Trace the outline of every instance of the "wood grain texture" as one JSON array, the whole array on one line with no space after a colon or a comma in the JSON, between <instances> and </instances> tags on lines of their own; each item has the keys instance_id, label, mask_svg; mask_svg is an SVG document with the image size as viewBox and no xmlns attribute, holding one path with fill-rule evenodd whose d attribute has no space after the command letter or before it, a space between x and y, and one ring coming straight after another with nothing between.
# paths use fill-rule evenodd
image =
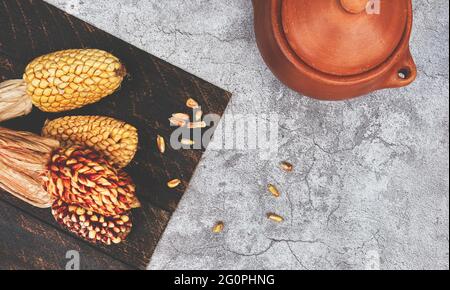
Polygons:
<instances>
[{"instance_id":1,"label":"wood grain texture","mask_svg":"<svg viewBox=\"0 0 450 290\"><path fill-rule=\"evenodd\" d=\"M95 248L100 252L126 264L134 268L145 269L158 242L162 233L170 219L171 213L144 203L141 209L133 211L132 215L134 227L126 242L118 245L107 246L95 245L88 245ZM18 202L16 198L8 194L1 193L0 197L0 201L10 205L10 207L16 208L26 214L23 218L29 218L37 220L49 226L48 232L61 232L57 234L77 241L78 245L87 243L80 238L62 229L52 216L50 210L36 208L23 202ZM45 251L41 250L36 254L41 255L46 255ZM0 211L0 218L3 218L3 213ZM0 234L0 241L4 236ZM0 250L0 259L3 253Z\"/></svg>"},{"instance_id":2,"label":"wood grain texture","mask_svg":"<svg viewBox=\"0 0 450 290\"><path fill-rule=\"evenodd\" d=\"M84 243L80 243L78 240L56 230L37 219L31 217L26 213L15 208L7 203L0 201L0 210L1 214L0 223L0 228L2 232L0 243L0 269L64 269L68 261L66 258L66 252L74 250L80 252L80 263L81 269L101 269L103 270L116 269L122 270L131 269L131 267L99 251L93 247Z\"/></svg>"},{"instance_id":3,"label":"wood grain texture","mask_svg":"<svg viewBox=\"0 0 450 290\"><path fill-rule=\"evenodd\" d=\"M162 156L156 149L156 134L162 135L169 141L172 130L167 119L175 112L189 112L185 105L187 98L194 98L200 103L204 112L222 115L230 98L230 94L200 79L63 12L56 8L40 0L0 0L0 80L21 78L25 67L35 57L62 49L75 48L99 48L110 52L120 58L127 68L128 75L118 92L96 104L77 110L60 114L52 114L44 113L35 108L30 115L0 124L9 128L39 133L46 119L52 119L69 115L101 115L113 117L128 122L139 129L139 150L134 160L126 169L136 182L138 195L144 206L132 213L135 220L132 234L126 243L112 247L96 247L99 253L109 256L132 267L143 268L147 265L162 233L186 188L202 155L202 150L169 150ZM5 193L0 192L0 200L21 211L28 213L23 217L47 225L45 229L53 235L64 236L73 240L82 246L84 242L60 229L55 222L48 211L33 208L11 197ZM173 178L183 179L183 186L176 189L167 189L166 182Z\"/></svg>"}]
</instances>

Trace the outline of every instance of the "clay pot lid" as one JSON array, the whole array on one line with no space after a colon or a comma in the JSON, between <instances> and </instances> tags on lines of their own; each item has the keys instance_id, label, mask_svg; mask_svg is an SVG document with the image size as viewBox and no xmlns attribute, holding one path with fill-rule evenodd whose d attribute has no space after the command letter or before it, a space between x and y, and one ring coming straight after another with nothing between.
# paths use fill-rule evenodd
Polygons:
<instances>
[{"instance_id":1,"label":"clay pot lid","mask_svg":"<svg viewBox=\"0 0 450 290\"><path fill-rule=\"evenodd\" d=\"M340 76L351 76L366 72L382 64L393 54L400 42L407 27L408 15L408 6L407 1L400 0L390 1L380 0L380 13L371 13L373 1L363 0L282 0L281 11L281 21L287 41L295 54L308 65L324 73Z\"/></svg>"}]
</instances>

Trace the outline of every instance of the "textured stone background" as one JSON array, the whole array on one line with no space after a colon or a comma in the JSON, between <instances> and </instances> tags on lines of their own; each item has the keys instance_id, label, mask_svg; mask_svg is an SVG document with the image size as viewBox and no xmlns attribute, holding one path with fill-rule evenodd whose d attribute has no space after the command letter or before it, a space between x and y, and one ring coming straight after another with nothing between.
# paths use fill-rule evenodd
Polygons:
<instances>
[{"instance_id":1,"label":"textured stone background","mask_svg":"<svg viewBox=\"0 0 450 290\"><path fill-rule=\"evenodd\" d=\"M162 1L112 0L49 0L55 5L151 53L228 90L234 94L227 113L244 114L278 113L280 117L279 128L279 155L269 160L261 160L257 151L208 150L187 192L162 239L150 265L150 269L378 269L449 269L449 263L449 45L449 9L447 0L414 1L415 24L411 44L419 72L418 80L407 88L377 92L359 99L339 103L321 102L300 96L281 85L264 65L256 47L252 25L252 9L250 0L166 0ZM285 158L297 165L294 174L283 174L276 165ZM265 189L268 182L276 183L284 195L278 200L271 198ZM275 224L266 220L265 215L270 210L286 216L285 224ZM216 220L225 220L226 228L223 234L213 235L210 230Z\"/></svg>"}]
</instances>

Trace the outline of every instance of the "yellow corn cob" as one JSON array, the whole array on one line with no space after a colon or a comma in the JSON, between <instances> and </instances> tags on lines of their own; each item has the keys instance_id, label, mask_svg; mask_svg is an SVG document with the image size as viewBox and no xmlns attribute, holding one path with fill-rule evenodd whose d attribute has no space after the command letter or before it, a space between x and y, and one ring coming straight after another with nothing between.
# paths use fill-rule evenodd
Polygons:
<instances>
[{"instance_id":1,"label":"yellow corn cob","mask_svg":"<svg viewBox=\"0 0 450 290\"><path fill-rule=\"evenodd\" d=\"M42 131L42 135L60 141L63 146L81 145L90 147L103 154L105 158L118 168L122 168L128 165L133 158L137 150L138 140L138 133L136 128L124 122L109 117L95 116L71 116L61 118L46 122Z\"/></svg>"},{"instance_id":2,"label":"yellow corn cob","mask_svg":"<svg viewBox=\"0 0 450 290\"><path fill-rule=\"evenodd\" d=\"M27 67L24 75L24 79L27 84L27 94L32 97L32 103L43 111L52 112L58 112L70 110L94 103L111 94L119 87L125 74L124 68L118 59L114 56L107 52L95 49L76 49L56 52L36 58Z\"/></svg>"},{"instance_id":3,"label":"yellow corn cob","mask_svg":"<svg viewBox=\"0 0 450 290\"><path fill-rule=\"evenodd\" d=\"M0 92L0 121L21 115L12 116L1 113L3 107L10 106L12 101L23 107L25 102L31 106L31 102L41 110L47 112L61 112L76 109L96 102L116 91L119 87L126 73L125 67L121 63L119 59L107 52L96 49L72 49L52 53L36 58L27 66L22 80L13 80L8 84L9 91ZM28 99L20 96L27 95Z\"/></svg>"}]
</instances>

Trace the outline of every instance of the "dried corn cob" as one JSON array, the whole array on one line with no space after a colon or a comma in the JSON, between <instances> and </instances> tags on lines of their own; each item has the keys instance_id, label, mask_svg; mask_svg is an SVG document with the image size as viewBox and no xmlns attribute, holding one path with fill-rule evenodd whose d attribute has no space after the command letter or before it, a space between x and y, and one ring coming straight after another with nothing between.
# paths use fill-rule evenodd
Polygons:
<instances>
[{"instance_id":1,"label":"dried corn cob","mask_svg":"<svg viewBox=\"0 0 450 290\"><path fill-rule=\"evenodd\" d=\"M73 146L66 148L61 148L53 152L50 160L47 165L47 171L44 177L44 188L55 197L69 204L77 205L83 208L100 214L106 216L118 215L126 212L133 208L138 208L140 204L135 195L135 186L130 178L124 171L116 169L97 152L89 148L78 146Z\"/></svg>"},{"instance_id":2,"label":"dried corn cob","mask_svg":"<svg viewBox=\"0 0 450 290\"><path fill-rule=\"evenodd\" d=\"M55 140L42 137L26 132L18 132L0 127L0 188L4 189L20 199L34 206L42 208L46 208L50 207L54 200L53 196L46 192L42 186L42 179L41 175L46 171L46 163L50 158L51 152L59 147L59 142Z\"/></svg>"},{"instance_id":3,"label":"dried corn cob","mask_svg":"<svg viewBox=\"0 0 450 290\"><path fill-rule=\"evenodd\" d=\"M69 205L60 200L56 200L52 206L52 214L57 222L71 232L92 243L101 243L106 245L117 244L124 241L131 231L132 227L132 222L129 213L107 217L86 210L81 207L74 205Z\"/></svg>"},{"instance_id":4,"label":"dried corn cob","mask_svg":"<svg viewBox=\"0 0 450 290\"><path fill-rule=\"evenodd\" d=\"M96 151L90 148L79 146L73 146L66 148L60 148L60 143L56 140L46 138L27 132L18 132L0 127L0 187L31 204L40 207L49 207L57 197L67 203L75 204L103 215L108 216L121 214L141 205L135 195L135 186L129 176L123 171L114 167Z\"/></svg>"},{"instance_id":5,"label":"dried corn cob","mask_svg":"<svg viewBox=\"0 0 450 290\"><path fill-rule=\"evenodd\" d=\"M132 226L130 209L141 206L135 195L135 187L131 179L125 172L116 169L97 152L92 149L78 146L74 146L67 148L59 148L60 144L57 140L41 137L31 133L14 131L0 127L0 188L5 189L17 197L35 206L43 208L52 206L52 213L57 221L65 228L92 243L102 243L107 245L121 243L129 234Z\"/></svg>"},{"instance_id":6,"label":"dried corn cob","mask_svg":"<svg viewBox=\"0 0 450 290\"><path fill-rule=\"evenodd\" d=\"M97 116L70 116L46 122L42 131L42 136L49 137L59 140L63 146L81 145L90 147L103 154L105 158L117 167L122 168L128 165L133 158L137 150L138 140L138 134L136 128L126 123L113 118Z\"/></svg>"},{"instance_id":7,"label":"dried corn cob","mask_svg":"<svg viewBox=\"0 0 450 290\"><path fill-rule=\"evenodd\" d=\"M28 111L32 103L44 112L59 112L76 109L96 102L116 91L119 87L126 73L125 68L116 57L109 53L98 49L72 49L52 53L36 58L27 66L22 80L14 80L9 82L5 89L0 90L0 121L16 117ZM14 115L4 113L6 107L10 107L12 102L17 107L27 108Z\"/></svg>"}]
</instances>

